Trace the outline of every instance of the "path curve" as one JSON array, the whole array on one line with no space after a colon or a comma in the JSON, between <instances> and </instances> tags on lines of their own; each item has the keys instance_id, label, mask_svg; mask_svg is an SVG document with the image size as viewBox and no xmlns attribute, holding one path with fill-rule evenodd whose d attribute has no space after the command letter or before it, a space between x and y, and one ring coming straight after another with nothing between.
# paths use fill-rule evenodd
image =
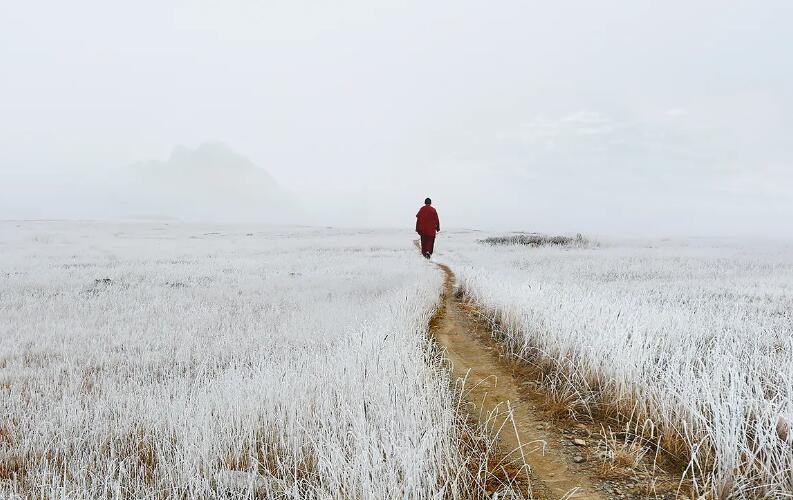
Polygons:
<instances>
[{"instance_id":1,"label":"path curve","mask_svg":"<svg viewBox=\"0 0 793 500\"><path fill-rule=\"evenodd\" d=\"M487 423L501 429L499 438L506 460L529 464L533 498L541 499L605 499L590 480L570 468L555 436L545 430L545 421L538 417L531 404L520 397L520 382L512 375L512 370L492 344L481 339L490 337L481 323L454 293L455 275L448 266L435 263L445 274L442 302L430 325L430 333L442 348L451 364L452 375L457 380L464 379L464 398L469 403L469 413L481 421L490 416L494 419Z\"/></svg>"}]
</instances>

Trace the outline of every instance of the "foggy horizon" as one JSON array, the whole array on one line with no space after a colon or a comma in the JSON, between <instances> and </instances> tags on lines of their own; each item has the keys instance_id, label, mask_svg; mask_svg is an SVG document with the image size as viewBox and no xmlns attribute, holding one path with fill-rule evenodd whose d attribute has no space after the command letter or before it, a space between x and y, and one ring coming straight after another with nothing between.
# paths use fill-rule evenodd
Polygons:
<instances>
[{"instance_id":1,"label":"foggy horizon","mask_svg":"<svg viewBox=\"0 0 793 500\"><path fill-rule=\"evenodd\" d=\"M412 228L415 212L428 195L440 213L442 227L612 235L787 236L793 219L793 67L786 62L793 37L787 26L793 6L780 0L744 5L736 2L619 2L547 4L507 1L496 6L470 2L406 3L262 3L241 1L151 2L112 6L94 0L75 3L37 2L2 6L0 20L0 219L113 219L148 215L195 221ZM225 144L223 153L201 150L203 144ZM171 156L180 146L189 153L179 161ZM196 165L204 165L203 175L191 175Z\"/></svg>"}]
</instances>

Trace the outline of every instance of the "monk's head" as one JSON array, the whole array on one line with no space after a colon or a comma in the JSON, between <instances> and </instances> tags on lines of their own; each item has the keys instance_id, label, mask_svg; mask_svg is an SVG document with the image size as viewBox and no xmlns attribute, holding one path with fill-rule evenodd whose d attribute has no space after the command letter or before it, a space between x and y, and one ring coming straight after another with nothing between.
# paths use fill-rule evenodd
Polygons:
<instances>
[{"instance_id":1,"label":"monk's head","mask_svg":"<svg viewBox=\"0 0 793 500\"><path fill-rule=\"evenodd\" d=\"M430 198L426 198L425 201L425 205L431 205L431 200Z\"/></svg>"}]
</instances>

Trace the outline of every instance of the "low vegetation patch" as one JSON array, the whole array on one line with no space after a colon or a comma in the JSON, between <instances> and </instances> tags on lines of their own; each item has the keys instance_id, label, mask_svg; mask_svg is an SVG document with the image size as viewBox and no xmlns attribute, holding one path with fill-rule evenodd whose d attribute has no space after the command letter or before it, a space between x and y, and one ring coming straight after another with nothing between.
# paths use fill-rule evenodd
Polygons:
<instances>
[{"instance_id":1,"label":"low vegetation patch","mask_svg":"<svg viewBox=\"0 0 793 500\"><path fill-rule=\"evenodd\" d=\"M521 245L534 247L547 246L560 246L583 247L590 246L593 242L579 233L574 236L554 235L548 235L537 233L522 233L509 235L489 237L478 242L492 246L499 245Z\"/></svg>"}]
</instances>

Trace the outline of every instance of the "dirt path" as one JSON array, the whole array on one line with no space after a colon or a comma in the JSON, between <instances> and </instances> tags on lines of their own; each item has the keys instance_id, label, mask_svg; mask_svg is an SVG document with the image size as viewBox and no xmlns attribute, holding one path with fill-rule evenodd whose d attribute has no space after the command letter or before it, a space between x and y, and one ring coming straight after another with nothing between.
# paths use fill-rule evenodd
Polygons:
<instances>
[{"instance_id":1,"label":"dirt path","mask_svg":"<svg viewBox=\"0 0 793 500\"><path fill-rule=\"evenodd\" d=\"M454 379L465 379L465 397L472 415L481 421L493 418L487 423L501 429L499 437L507 460L528 464L531 469L532 495L539 499L598 499L605 498L592 481L571 469L568 456L561 453L558 435L547 429L546 422L538 416L531 403L521 398L520 381L515 378L509 365L500 357L497 349L480 339L489 335L480 323L454 294L455 275L446 265L437 264L445 274L443 301L440 310L431 323L429 331L444 350L451 363Z\"/></svg>"}]
</instances>

